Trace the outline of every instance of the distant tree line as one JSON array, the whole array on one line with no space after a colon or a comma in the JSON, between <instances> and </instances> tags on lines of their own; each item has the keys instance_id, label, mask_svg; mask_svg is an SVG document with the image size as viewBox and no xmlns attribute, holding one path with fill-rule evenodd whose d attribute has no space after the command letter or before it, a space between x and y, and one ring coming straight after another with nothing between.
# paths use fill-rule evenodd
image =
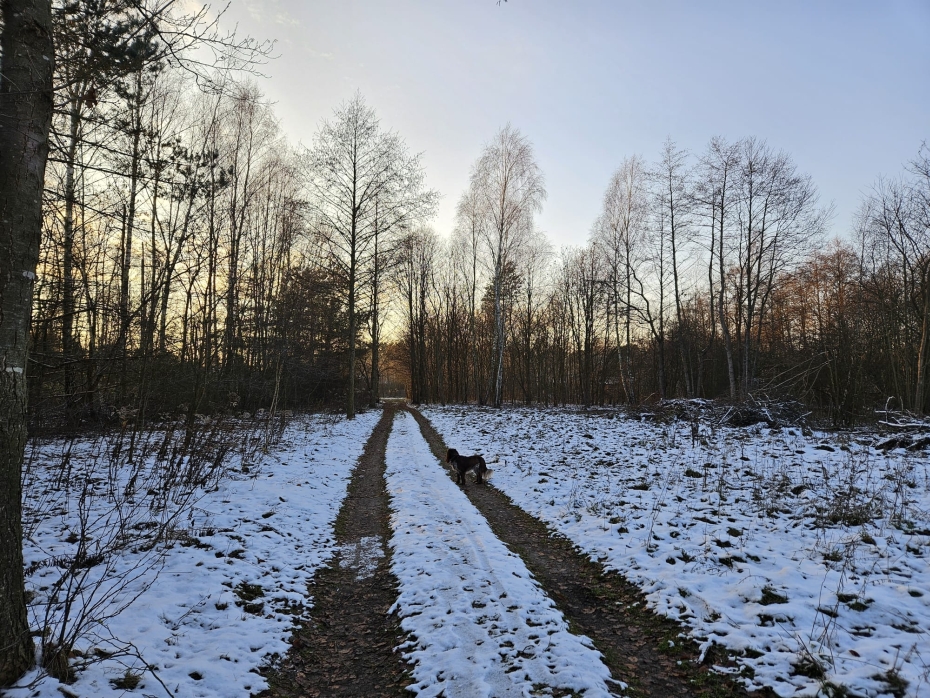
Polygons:
<instances>
[{"instance_id":1,"label":"distant tree line","mask_svg":"<svg viewBox=\"0 0 930 698\"><path fill-rule=\"evenodd\" d=\"M415 402L638 404L671 397L796 397L839 424L859 420L879 405L926 412L930 317L930 151L923 146L898 178L879 180L863 201L854 232L842 241L824 239L831 211L820 204L815 184L788 155L755 138L713 139L701 153L687 153L669 139L652 162L635 155L619 162L584 246L556 251L533 223L546 198L545 183L529 140L509 124L491 139L475 161L451 236L442 239L427 225L439 196L427 188L422 163L358 95L336 109L307 147L290 146L249 73L267 50L199 30L203 15L152 14L137 0L88 0L53 6L55 107L45 189L43 234L35 287L27 377L33 426L74 425L90 419L143 422L162 415L290 409L340 403L351 416L361 403L376 403L386 369ZM222 57L209 65L178 57L196 43Z\"/></svg>"},{"instance_id":2,"label":"distant tree line","mask_svg":"<svg viewBox=\"0 0 930 698\"><path fill-rule=\"evenodd\" d=\"M385 296L383 271L378 266L391 236L431 212L437 195L424 188L422 168L398 135L383 130L374 113L358 96L337 110L308 149L289 146L270 107L249 77L270 47L217 34L206 14L180 15L172 2L149 6L136 0L84 0L52 5L56 59L54 79L55 105L44 198L44 225L34 293L28 372L29 406L33 426L55 428L91 421L143 422L164 415L271 410L345 402L351 415L356 391L376 400L379 303ZM357 389L352 365L369 371ZM356 359L361 336L376 338L374 351L367 340Z\"/></svg>"},{"instance_id":3,"label":"distant tree line","mask_svg":"<svg viewBox=\"0 0 930 698\"><path fill-rule=\"evenodd\" d=\"M812 177L800 172L790 156L753 137L731 142L715 137L701 154L690 154L668 140L653 163L634 156L623 161L610 180L586 245L554 252L533 224L545 191L529 142L509 125L492 140L474 166L470 186L460 199L456 229L448 241L424 227L405 240L398 274L405 297L405 335L392 354L405 364L414 401L547 404L639 404L668 398L799 399L836 425L858 421L887 406L923 414L928 410L927 374L930 331L930 150L924 145L898 178L879 180L862 202L852 234L845 240L824 238L831 211L820 205Z\"/></svg>"},{"instance_id":4,"label":"distant tree line","mask_svg":"<svg viewBox=\"0 0 930 698\"><path fill-rule=\"evenodd\" d=\"M509 124L491 139L474 163L450 238L440 238L428 225L439 196L427 187L421 162L357 95L336 109L307 148L289 145L269 105L250 79L272 47L219 32L208 7L168 0L2 0L0 9L0 508L0 685L11 683L34 661L22 576L21 483L27 416L36 430L115 422L138 433L155 419L184 417L189 436L199 414L340 405L351 418L362 403L378 403L382 385L404 383L411 401L542 404L644 404L668 398L796 398L840 426L890 407L925 414L930 406L930 149L924 144L898 177L878 180L863 199L852 234L841 241L824 239L832 211L820 205L815 184L789 157L759 139L712 139L702 153L687 153L668 140L653 161L628 156L611 177L586 245L555 251L534 223L546 197L545 181L529 140Z\"/></svg>"}]
</instances>

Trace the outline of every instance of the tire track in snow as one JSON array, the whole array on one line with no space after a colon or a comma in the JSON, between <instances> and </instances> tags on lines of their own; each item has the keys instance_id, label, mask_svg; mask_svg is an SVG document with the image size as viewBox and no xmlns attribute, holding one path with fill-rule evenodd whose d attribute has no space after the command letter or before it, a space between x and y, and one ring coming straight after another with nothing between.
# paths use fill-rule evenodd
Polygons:
<instances>
[{"instance_id":1,"label":"tire track in snow","mask_svg":"<svg viewBox=\"0 0 930 698\"><path fill-rule=\"evenodd\" d=\"M712 665L732 666L728 657L714 650L702 655L695 644L682 640L684 628L673 621L658 616L646 608L645 599L638 588L580 553L567 538L555 533L539 520L522 510L493 486L469 487L464 491L499 538L520 555L541 585L576 629L592 639L615 677L629 683L625 694L658 698L690 698L694 696L775 698L770 688L751 693L726 675L711 670ZM424 416L409 407L436 459L442 459L447 447L441 436Z\"/></svg>"},{"instance_id":2,"label":"tire track in snow","mask_svg":"<svg viewBox=\"0 0 930 698\"><path fill-rule=\"evenodd\" d=\"M309 620L294 634L290 652L269 676L270 689L260 694L261 698L305 698L312 696L386 698L408 695L404 687L410 680L406 665L394 648L405 640L396 617L386 612L396 599L396 583L384 554L390 533L388 500L383 477L385 447L396 407L393 403L385 403L384 411L358 460L335 524L337 546L331 563L317 571L312 582L313 604Z\"/></svg>"},{"instance_id":3,"label":"tire track in snow","mask_svg":"<svg viewBox=\"0 0 930 698\"><path fill-rule=\"evenodd\" d=\"M522 560L495 537L482 515L437 464L413 417L407 412L398 414L388 443L386 479L392 507L392 571L400 581L400 593L394 608L401 618L401 626L414 637L404 647L407 659L416 663L412 673L416 683L408 688L420 695L469 698L563 694L566 690L579 692L588 697L609 696L610 673L588 639L569 633L567 621L531 576Z\"/></svg>"}]
</instances>

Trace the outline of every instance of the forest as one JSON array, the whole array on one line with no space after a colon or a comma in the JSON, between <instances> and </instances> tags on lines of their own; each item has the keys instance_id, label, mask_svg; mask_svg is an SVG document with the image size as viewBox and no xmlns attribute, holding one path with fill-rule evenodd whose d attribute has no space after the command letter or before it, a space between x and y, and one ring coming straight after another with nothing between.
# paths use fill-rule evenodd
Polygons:
<instances>
[{"instance_id":1,"label":"forest","mask_svg":"<svg viewBox=\"0 0 930 698\"><path fill-rule=\"evenodd\" d=\"M359 94L332 110L309 145L291 144L249 71L263 55L257 45L233 47L251 53L243 70L193 68L172 58L156 31L142 32L133 4L104 2L63 5L55 14L58 47L54 118L44 198L44 222L30 338L28 382L31 424L37 429L185 414L343 406L351 414L386 390L418 402L641 404L668 398L796 399L836 426L869 419L877 407L926 411L930 284L930 150L920 144L898 175L867 183L854 229L839 230L811 177L798 169L791 155L758 136L710 138L703 152L686 152L670 137L658 154L620 153L585 245L556 250L533 223L546 198L545 174L535 160L531 137L508 123L476 154L467 191L442 193L458 200L456 228L438 232L429 223L440 193L430 189L420 159Z\"/></svg>"},{"instance_id":2,"label":"forest","mask_svg":"<svg viewBox=\"0 0 930 698\"><path fill-rule=\"evenodd\" d=\"M508 121L488 132L457 192L434 188L426 162L360 89L319 118L306 142L297 141L260 85L277 46L223 29L223 11L175 0L2 0L0 14L0 682L16 695L120 695L137 687L170 695L317 695L334 681L357 681L343 694L458 694L616 695L631 685L643 695L704 695L787 695L814 687L837 696L849 686L898 695L930 685L930 669L908 635L925 633L926 459L930 355L930 142L917 143L897 171L863 183L854 220L840 220L790 148L762 133L707 134L702 148L684 148L672 132L655 152L616 151L586 229L569 231L584 244L556 246L541 222L550 187L530 130ZM459 447L494 483L448 477ZM735 410L782 411L786 419L729 419ZM447 654L446 631L457 649L469 637L481 653ZM441 202L455 201L454 223L437 224Z\"/></svg>"}]
</instances>

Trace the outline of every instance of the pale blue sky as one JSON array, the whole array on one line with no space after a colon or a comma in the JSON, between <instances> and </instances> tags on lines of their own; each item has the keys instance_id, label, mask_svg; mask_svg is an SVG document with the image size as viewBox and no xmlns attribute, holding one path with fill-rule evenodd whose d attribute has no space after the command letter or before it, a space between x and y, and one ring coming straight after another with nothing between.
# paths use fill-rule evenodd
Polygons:
<instances>
[{"instance_id":1,"label":"pale blue sky","mask_svg":"<svg viewBox=\"0 0 930 698\"><path fill-rule=\"evenodd\" d=\"M400 133L413 151L423 151L429 183L444 195L434 226L443 235L451 229L456 202L467 184L469 169L484 145L508 120L532 141L550 193L538 224L557 245L583 243L597 214L608 178L625 156L639 154L653 160L667 135L683 147L700 153L714 134L734 139L753 134L790 153L801 169L813 175L824 203L836 203L832 234L847 234L860 197L880 174L895 176L930 135L930 0L853 2L849 1L689 2L582 0L512 0L499 6L492 0L233 0L226 19L254 37L277 39L280 57L264 68L270 79L260 81L291 141L309 143L319 122L358 90L378 113L384 126Z\"/></svg>"}]
</instances>

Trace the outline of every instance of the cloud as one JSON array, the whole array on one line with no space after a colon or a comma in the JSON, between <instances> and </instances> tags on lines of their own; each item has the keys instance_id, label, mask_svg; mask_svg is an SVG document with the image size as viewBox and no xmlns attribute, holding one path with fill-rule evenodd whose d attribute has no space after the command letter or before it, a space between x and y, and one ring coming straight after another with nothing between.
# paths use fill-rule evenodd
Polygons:
<instances>
[{"instance_id":1,"label":"cloud","mask_svg":"<svg viewBox=\"0 0 930 698\"><path fill-rule=\"evenodd\" d=\"M301 22L286 9L282 8L281 0L243 0L243 5L250 16L257 21L269 21L275 24L283 26L299 26Z\"/></svg>"}]
</instances>

